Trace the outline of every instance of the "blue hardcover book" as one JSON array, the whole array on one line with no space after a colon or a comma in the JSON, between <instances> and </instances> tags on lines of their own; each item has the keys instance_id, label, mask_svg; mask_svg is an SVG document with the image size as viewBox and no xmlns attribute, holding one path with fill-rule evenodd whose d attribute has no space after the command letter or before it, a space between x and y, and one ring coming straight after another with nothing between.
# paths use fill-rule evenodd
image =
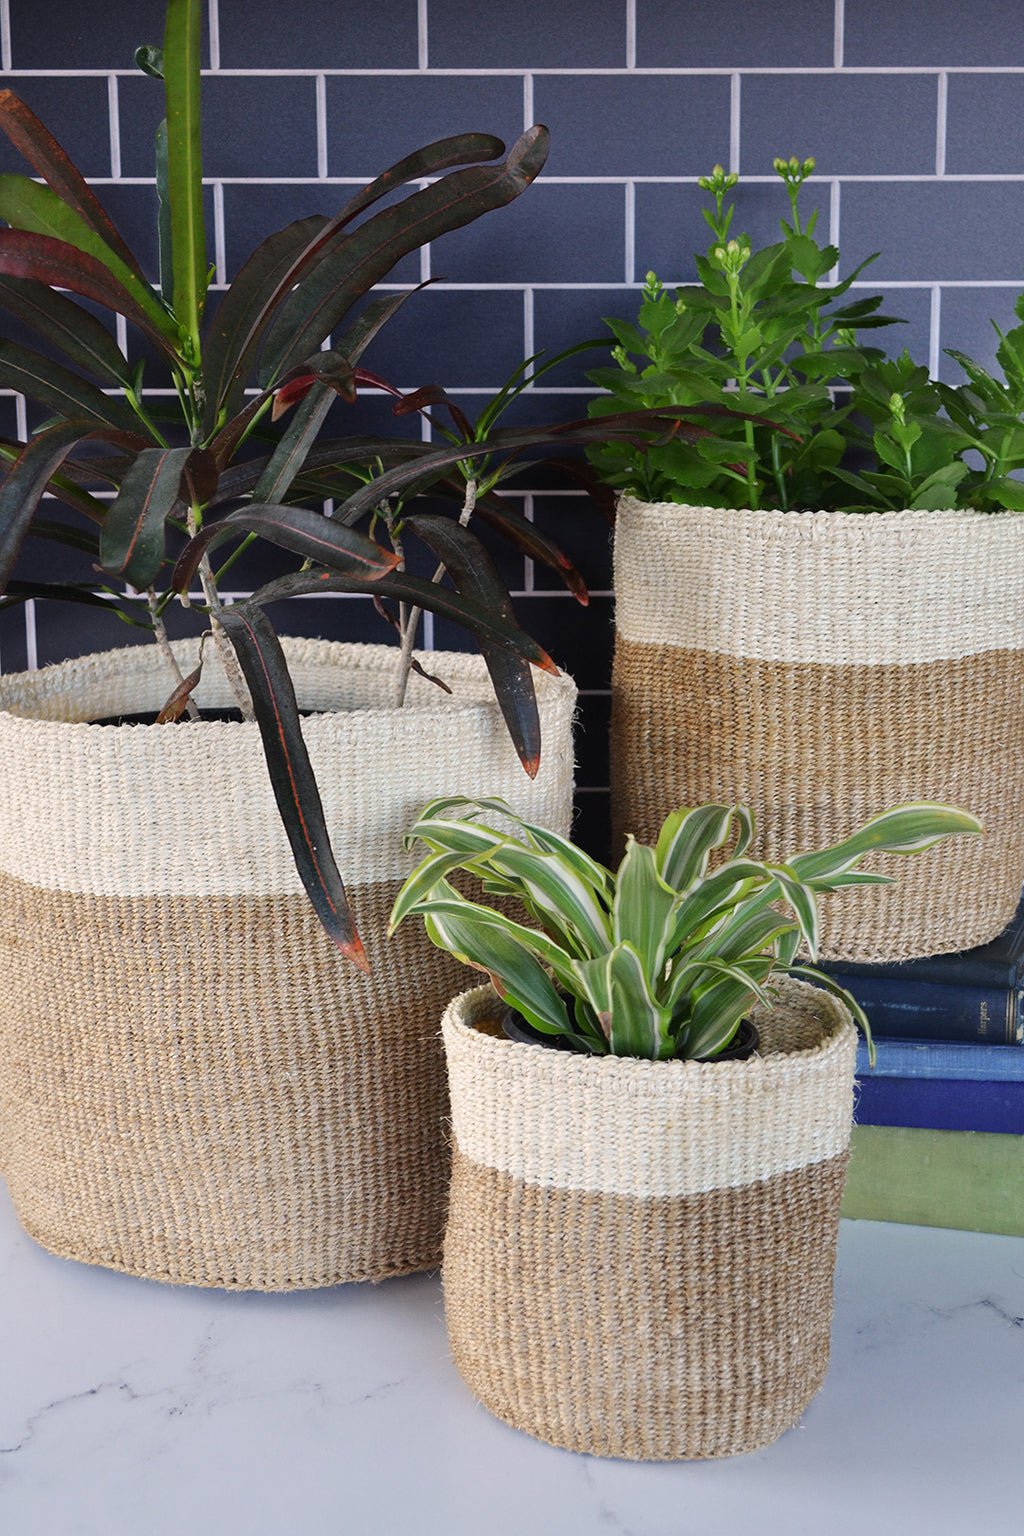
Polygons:
<instances>
[{"instance_id":1,"label":"blue hardcover book","mask_svg":"<svg viewBox=\"0 0 1024 1536\"><path fill-rule=\"evenodd\" d=\"M972 1043L891 1039L875 1038L876 1061L874 1067L870 1066L867 1042L862 1039L858 1040L856 1070L858 1076L913 1078L957 1079L963 1081L1007 1081L1024 1083L1024 1052L1020 1048Z\"/></svg>"},{"instance_id":2,"label":"blue hardcover book","mask_svg":"<svg viewBox=\"0 0 1024 1536\"><path fill-rule=\"evenodd\" d=\"M865 1041L858 1044L856 1120L858 1124L940 1130L969 1131L1024 1135L1024 1052L1020 1048L938 1041L924 1042L882 1039L876 1041L876 1065L871 1069Z\"/></svg>"},{"instance_id":3,"label":"blue hardcover book","mask_svg":"<svg viewBox=\"0 0 1024 1536\"><path fill-rule=\"evenodd\" d=\"M856 1124L884 1126L1024 1135L1024 1082L1006 1081L987 1082L955 1079L875 1077L859 1078L855 1115Z\"/></svg>"},{"instance_id":4,"label":"blue hardcover book","mask_svg":"<svg viewBox=\"0 0 1024 1536\"><path fill-rule=\"evenodd\" d=\"M971 950L888 964L867 964L839 961L821 963L821 968L846 987L863 1007L876 1035L925 1040L973 1041L1018 1046L1024 1044L1024 896L1013 919L1003 933L989 943Z\"/></svg>"}]
</instances>

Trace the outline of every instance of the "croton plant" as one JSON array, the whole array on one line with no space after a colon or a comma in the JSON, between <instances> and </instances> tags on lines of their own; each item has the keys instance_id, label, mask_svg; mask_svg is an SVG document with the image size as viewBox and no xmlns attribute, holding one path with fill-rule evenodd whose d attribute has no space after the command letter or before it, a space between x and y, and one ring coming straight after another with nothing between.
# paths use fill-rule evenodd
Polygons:
<instances>
[{"instance_id":1,"label":"croton plant","mask_svg":"<svg viewBox=\"0 0 1024 1536\"><path fill-rule=\"evenodd\" d=\"M530 667L555 668L547 653L521 629L492 559L469 523L471 516L558 571L583 603L587 589L559 548L496 491L523 449L620 437L641 444L665 432L700 432L683 411L641 411L602 421L519 431L494 427L499 413L530 379L527 363L474 424L435 386L398 400L395 413L444 410L438 443L365 436L318 438L333 403L353 400L362 385L399 392L361 366L364 351L410 293L370 294L404 255L518 197L545 164L549 136L542 125L526 131L505 158L502 141L484 133L457 134L411 153L353 196L336 214L303 217L261 243L213 305L203 216L200 117L201 0L167 0L164 46L139 49L139 67L163 81L167 113L156 138L161 280L154 285L74 163L26 104L9 90L0 92L0 126L36 173L0 178L0 305L41 338L43 351L0 337L0 382L40 407L43 419L27 442L0 440L8 470L0 490L0 603L56 598L109 606L152 631L173 673L164 720L194 714L198 670L183 678L164 629L165 610L179 593L215 641L243 712L258 722L274 791L302 881L327 932L355 963L366 966L330 846L284 654L264 607L285 597L328 592L368 592L402 634L400 669L408 671L418 616L427 609L469 629L480 647L517 750L528 773L537 772L541 741ZM92 557L96 581L31 582L18 579L17 559L27 536L51 539ZM242 601L224 605L217 582L255 536L284 551L282 574ZM146 362L131 363L95 309L126 317L173 380L179 401L169 410L144 391ZM433 581L406 569L407 540L422 540L439 564ZM237 545L217 570L210 561L215 548L229 539ZM71 519L46 516L48 496L71 508ZM409 513L408 504L429 489L432 509Z\"/></svg>"}]
</instances>

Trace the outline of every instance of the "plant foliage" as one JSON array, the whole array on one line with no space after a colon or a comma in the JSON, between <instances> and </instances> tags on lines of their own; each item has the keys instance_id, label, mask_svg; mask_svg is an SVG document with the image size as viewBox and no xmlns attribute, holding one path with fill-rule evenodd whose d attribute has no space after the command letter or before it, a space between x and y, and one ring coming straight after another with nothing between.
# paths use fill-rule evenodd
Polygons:
<instances>
[{"instance_id":1,"label":"plant foliage","mask_svg":"<svg viewBox=\"0 0 1024 1536\"><path fill-rule=\"evenodd\" d=\"M167 0L164 46L139 49L139 67L163 83L166 111L156 142L161 287L154 286L82 175L31 109L10 90L0 91L0 125L35 175L0 175L0 304L40 337L40 351L0 337L0 385L27 395L45 418L27 442L0 442L8 468L0 493L0 604L39 598L101 603L163 640L167 606L179 593L213 637L241 705L259 725L278 804L308 892L331 937L358 963L363 963L323 820L283 652L265 608L282 597L326 591L368 593L403 633L403 667L410 667L417 618L426 609L466 627L481 647L517 750L528 772L537 772L541 738L530 667L554 664L520 626L476 526L482 524L549 566L586 602L584 583L558 547L497 492L515 456L531 448L595 442L599 430L588 421L518 432L495 431L496 418L528 379L521 371L473 425L437 390L418 391L398 412L440 406L453 424L441 446L379 436L320 437L333 404L354 401L361 388L394 389L361 365L362 354L411 293L370 294L404 255L516 199L539 174L548 152L548 130L535 125L507 152L494 136L469 131L414 150L353 196L334 215L303 218L264 240L213 304L203 222L199 47L202 0ZM20 580L16 563L28 537L42 537L91 554L99 577L91 591L81 582ZM247 544L258 537L282 552L282 573L230 610L220 600L221 583ZM678 412L642 412L599 429L638 447L671 431L698 435L707 429ZM144 340L144 361L133 363L83 301L126 318ZM155 408L144 384L153 366L174 381L177 409ZM169 720L196 713L188 681L175 669ZM417 540L438 563L433 582L409 573L409 554ZM410 515L409 505L427 489L439 500L430 515ZM44 497L59 498L72 513L62 521L44 515ZM210 554L231 539L235 546L216 569Z\"/></svg>"},{"instance_id":2,"label":"plant foliage","mask_svg":"<svg viewBox=\"0 0 1024 1536\"><path fill-rule=\"evenodd\" d=\"M848 887L891 883L888 876L856 870L864 855L874 852L910 854L949 836L982 831L974 816L940 804L904 804L874 817L841 843L772 866L749 857L753 820L748 807L713 804L675 811L666 819L654 848L629 839L624 858L614 874L566 839L515 816L503 801L450 798L430 802L406 837L407 846L423 842L430 853L406 881L392 909L391 929L411 915L422 916L432 942L489 976L498 994L540 1035L567 1042L575 1051L662 1059L678 1057L710 1060L727 1048L755 999L771 1006L773 978L782 973L808 979L841 997L870 1038L867 1021L855 1000L813 964L797 960L802 946L814 961L818 947L818 896ZM448 877L462 869L480 880L484 896L516 899L533 927L461 894ZM483 815L499 816L511 832L480 822ZM715 864L712 857L733 840L729 855Z\"/></svg>"}]
</instances>

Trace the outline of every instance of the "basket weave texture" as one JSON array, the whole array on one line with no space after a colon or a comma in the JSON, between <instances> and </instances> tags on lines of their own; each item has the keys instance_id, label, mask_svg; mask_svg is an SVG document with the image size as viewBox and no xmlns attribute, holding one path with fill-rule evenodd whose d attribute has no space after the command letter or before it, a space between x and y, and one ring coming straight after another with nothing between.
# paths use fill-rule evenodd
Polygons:
<instances>
[{"instance_id":1,"label":"basket weave texture","mask_svg":"<svg viewBox=\"0 0 1024 1536\"><path fill-rule=\"evenodd\" d=\"M450 1005L443 1022L452 1104L454 1163L443 1272L448 1329L458 1370L484 1405L506 1422L561 1448L639 1461L718 1457L763 1447L795 1424L824 1379L828 1361L835 1251L850 1136L856 1035L850 1016L836 999L804 984L785 980L775 1009L751 1011L761 1033L761 1054L742 1062L700 1063L581 1057L508 1041L483 1032L499 1006L487 987L465 994Z\"/></svg>"},{"instance_id":2,"label":"basket weave texture","mask_svg":"<svg viewBox=\"0 0 1024 1536\"><path fill-rule=\"evenodd\" d=\"M454 698L416 678L405 710L388 708L395 652L385 647L286 641L300 707L328 711L303 722L337 857L374 972L368 980L340 955L310 912L278 817L254 724L223 722L104 726L82 722L158 708L171 688L155 646L107 653L0 680L0 956L5 992L0 1022L0 1166L25 1229L54 1253L150 1278L226 1288L282 1290L403 1274L438 1262L448 1170L443 1128L447 1102L437 1020L465 973L410 923L390 942L383 935L393 898L416 858L403 851L401 837L429 796L453 792L506 795L521 812L565 831L571 810L573 685L568 678L537 678L545 746L541 771L531 785L509 743L479 657L439 653L430 664L454 689ZM199 706L230 706L226 682L208 656ZM176 646L186 671L195 653Z\"/></svg>"},{"instance_id":3,"label":"basket weave texture","mask_svg":"<svg viewBox=\"0 0 1024 1536\"><path fill-rule=\"evenodd\" d=\"M619 503L615 557L616 632L611 735L613 828L619 844L627 832L651 842L669 810L710 801L747 802L760 828L752 853L773 860L840 840L870 816L905 801L930 800L954 804L980 816L985 837L952 839L910 860L886 854L863 866L897 876L894 886L838 893L824 900L821 955L831 959L896 960L979 945L999 934L1017 908L1024 864L1024 514L927 510L872 514L759 512L649 504L625 496Z\"/></svg>"}]
</instances>

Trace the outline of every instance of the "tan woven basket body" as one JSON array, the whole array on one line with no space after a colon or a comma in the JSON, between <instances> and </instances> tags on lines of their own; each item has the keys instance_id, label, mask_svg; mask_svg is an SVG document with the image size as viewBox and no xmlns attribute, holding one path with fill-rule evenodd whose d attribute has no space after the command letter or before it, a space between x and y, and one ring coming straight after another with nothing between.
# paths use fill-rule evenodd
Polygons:
<instances>
[{"instance_id":1,"label":"tan woven basket body","mask_svg":"<svg viewBox=\"0 0 1024 1536\"><path fill-rule=\"evenodd\" d=\"M417 678L404 710L389 708L395 651L383 647L289 640L286 647L301 709L321 710L303 723L336 854L374 972L369 981L342 957L320 929L301 888L276 811L255 725L208 720L164 727L81 723L159 707L171 687L155 646L118 651L0 680L0 975L0 1167L27 1232L60 1255L160 1280L251 1289L314 1287L417 1270L438 1262L447 1179L444 1067L436 1020L465 975L410 923L389 943L383 933L393 898L416 858L403 852L401 837L428 797L451 792L505 795L523 813L566 831L571 809L573 684L566 678L537 678L545 748L538 778L530 783L509 744L480 658L438 653L430 664L454 689L453 697ZM231 705L223 675L208 656L199 705Z\"/></svg>"},{"instance_id":2,"label":"tan woven basket body","mask_svg":"<svg viewBox=\"0 0 1024 1536\"><path fill-rule=\"evenodd\" d=\"M758 512L647 504L625 497L620 501L615 552L616 630L612 718L612 799L615 836L652 840L670 809L712 801L749 802L760 828L754 855L775 860L839 840L870 816L898 803L922 799L952 803L981 817L985 837L952 839L910 860L890 854L864 866L898 876L893 886L838 893L824 902L821 955L834 959L893 960L970 947L991 940L1014 916L1024 872L1024 514L926 511L871 514Z\"/></svg>"},{"instance_id":3,"label":"tan woven basket body","mask_svg":"<svg viewBox=\"0 0 1024 1536\"><path fill-rule=\"evenodd\" d=\"M639 1461L718 1457L766 1446L795 1423L823 1381L828 1362L835 1248L852 1119L855 1030L843 1006L823 992L786 980L778 1007L757 1017L763 1053L744 1062L692 1063L581 1057L493 1037L475 1027L494 1015L495 997L484 987L453 1002L443 1024L452 1100L454 1163L443 1272L447 1321L456 1364L470 1388L497 1417L556 1446Z\"/></svg>"}]
</instances>

